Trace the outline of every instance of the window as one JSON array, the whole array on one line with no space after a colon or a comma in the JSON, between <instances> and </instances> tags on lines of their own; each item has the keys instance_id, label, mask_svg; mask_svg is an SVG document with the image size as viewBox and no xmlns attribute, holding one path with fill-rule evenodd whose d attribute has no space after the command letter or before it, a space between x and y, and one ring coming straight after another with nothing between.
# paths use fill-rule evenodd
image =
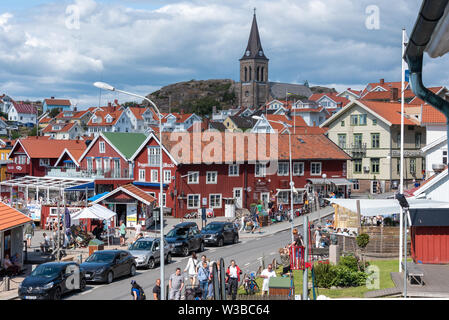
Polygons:
<instances>
[{"instance_id":1,"label":"window","mask_svg":"<svg viewBox=\"0 0 449 320\"><path fill-rule=\"evenodd\" d=\"M17 164L22 164L22 165L26 164L27 158L25 155L21 155L19 156L18 156L17 160Z\"/></svg>"},{"instance_id":2,"label":"window","mask_svg":"<svg viewBox=\"0 0 449 320\"><path fill-rule=\"evenodd\" d=\"M162 207L166 207L166 194L164 193L162 193ZM159 201L160 203L160 198Z\"/></svg>"},{"instance_id":3,"label":"window","mask_svg":"<svg viewBox=\"0 0 449 320\"><path fill-rule=\"evenodd\" d=\"M104 162L104 168L105 172L109 172L110 170L110 159L106 159L105 157Z\"/></svg>"},{"instance_id":4,"label":"window","mask_svg":"<svg viewBox=\"0 0 449 320\"><path fill-rule=\"evenodd\" d=\"M265 177L266 175L266 164L264 163L256 163L255 166L255 177Z\"/></svg>"},{"instance_id":5,"label":"window","mask_svg":"<svg viewBox=\"0 0 449 320\"><path fill-rule=\"evenodd\" d=\"M312 162L311 165L311 175L321 175L322 166L321 162Z\"/></svg>"},{"instance_id":6,"label":"window","mask_svg":"<svg viewBox=\"0 0 449 320\"><path fill-rule=\"evenodd\" d=\"M97 172L102 171L102 163L101 158L96 158L96 168Z\"/></svg>"},{"instance_id":7,"label":"window","mask_svg":"<svg viewBox=\"0 0 449 320\"><path fill-rule=\"evenodd\" d=\"M222 206L222 195L220 194L210 194L209 197L209 207L212 208L221 208Z\"/></svg>"},{"instance_id":8,"label":"window","mask_svg":"<svg viewBox=\"0 0 449 320\"><path fill-rule=\"evenodd\" d=\"M283 162L279 162L278 165L278 176L288 176L289 174L289 163Z\"/></svg>"},{"instance_id":9,"label":"window","mask_svg":"<svg viewBox=\"0 0 449 320\"><path fill-rule=\"evenodd\" d=\"M443 159L442 160L443 164L447 165L448 163L448 151L442 151L443 155Z\"/></svg>"},{"instance_id":10,"label":"window","mask_svg":"<svg viewBox=\"0 0 449 320\"><path fill-rule=\"evenodd\" d=\"M413 176L416 172L416 160L415 158L411 158L410 161L410 172Z\"/></svg>"},{"instance_id":11,"label":"window","mask_svg":"<svg viewBox=\"0 0 449 320\"><path fill-rule=\"evenodd\" d=\"M354 134L354 147L359 148L363 147L362 146L362 141L363 137L361 133L359 134Z\"/></svg>"},{"instance_id":12,"label":"window","mask_svg":"<svg viewBox=\"0 0 449 320\"><path fill-rule=\"evenodd\" d=\"M360 190L359 180L353 180L353 190Z\"/></svg>"},{"instance_id":13,"label":"window","mask_svg":"<svg viewBox=\"0 0 449 320\"><path fill-rule=\"evenodd\" d=\"M114 168L113 173L115 178L121 177L120 176L120 161L119 159L115 159L114 162Z\"/></svg>"},{"instance_id":14,"label":"window","mask_svg":"<svg viewBox=\"0 0 449 320\"><path fill-rule=\"evenodd\" d=\"M169 183L167 184L171 183L171 171L169 170L164 170L164 183Z\"/></svg>"},{"instance_id":15,"label":"window","mask_svg":"<svg viewBox=\"0 0 449 320\"><path fill-rule=\"evenodd\" d=\"M397 161L397 173L399 176L400 172L400 167L401 163L399 158Z\"/></svg>"},{"instance_id":16,"label":"window","mask_svg":"<svg viewBox=\"0 0 449 320\"><path fill-rule=\"evenodd\" d=\"M351 127L352 126L357 126L358 124L358 119L359 119L358 115L351 115L350 120Z\"/></svg>"},{"instance_id":17,"label":"window","mask_svg":"<svg viewBox=\"0 0 449 320\"><path fill-rule=\"evenodd\" d=\"M230 176L239 176L239 165L235 164L236 165L229 165L229 169L228 174Z\"/></svg>"},{"instance_id":18,"label":"window","mask_svg":"<svg viewBox=\"0 0 449 320\"><path fill-rule=\"evenodd\" d=\"M212 172L207 172L206 175L206 184L216 184L217 182L217 172L215 171L210 171Z\"/></svg>"},{"instance_id":19,"label":"window","mask_svg":"<svg viewBox=\"0 0 449 320\"><path fill-rule=\"evenodd\" d=\"M198 194L189 194L187 197L187 208L190 209L198 209L200 204L200 195Z\"/></svg>"},{"instance_id":20,"label":"window","mask_svg":"<svg viewBox=\"0 0 449 320\"><path fill-rule=\"evenodd\" d=\"M40 159L39 161L39 165L42 166L49 166L50 164L50 160L48 159Z\"/></svg>"},{"instance_id":21,"label":"window","mask_svg":"<svg viewBox=\"0 0 449 320\"><path fill-rule=\"evenodd\" d=\"M341 121L341 127L344 127L345 125L345 121Z\"/></svg>"},{"instance_id":22,"label":"window","mask_svg":"<svg viewBox=\"0 0 449 320\"><path fill-rule=\"evenodd\" d=\"M357 159L355 160L354 161L354 173L362 173L362 159Z\"/></svg>"},{"instance_id":23,"label":"window","mask_svg":"<svg viewBox=\"0 0 449 320\"><path fill-rule=\"evenodd\" d=\"M346 134L338 134L338 144L340 148L344 149L346 146Z\"/></svg>"},{"instance_id":24,"label":"window","mask_svg":"<svg viewBox=\"0 0 449 320\"><path fill-rule=\"evenodd\" d=\"M364 126L367 125L367 116L366 114L363 114L359 115L359 124L360 126Z\"/></svg>"},{"instance_id":25,"label":"window","mask_svg":"<svg viewBox=\"0 0 449 320\"><path fill-rule=\"evenodd\" d=\"M93 168L93 162L92 158L88 158L87 161L87 168L88 172L92 172Z\"/></svg>"},{"instance_id":26,"label":"window","mask_svg":"<svg viewBox=\"0 0 449 320\"><path fill-rule=\"evenodd\" d=\"M415 133L415 148L421 148L421 133Z\"/></svg>"},{"instance_id":27,"label":"window","mask_svg":"<svg viewBox=\"0 0 449 320\"><path fill-rule=\"evenodd\" d=\"M304 174L304 163L302 162L294 162L293 165L293 175L296 176L303 176Z\"/></svg>"},{"instance_id":28,"label":"window","mask_svg":"<svg viewBox=\"0 0 449 320\"><path fill-rule=\"evenodd\" d=\"M378 133L372 133L371 136L372 148L379 148L380 146L380 134Z\"/></svg>"},{"instance_id":29,"label":"window","mask_svg":"<svg viewBox=\"0 0 449 320\"><path fill-rule=\"evenodd\" d=\"M372 158L371 161L371 172L374 174L378 174L380 169L380 159L378 158Z\"/></svg>"},{"instance_id":30,"label":"window","mask_svg":"<svg viewBox=\"0 0 449 320\"><path fill-rule=\"evenodd\" d=\"M372 122L373 126L377 125L377 119L373 119Z\"/></svg>"},{"instance_id":31,"label":"window","mask_svg":"<svg viewBox=\"0 0 449 320\"><path fill-rule=\"evenodd\" d=\"M158 166L160 163L160 147L149 147L148 150L148 157L149 165L152 166Z\"/></svg>"},{"instance_id":32,"label":"window","mask_svg":"<svg viewBox=\"0 0 449 320\"><path fill-rule=\"evenodd\" d=\"M151 170L151 182L158 182L158 170Z\"/></svg>"},{"instance_id":33,"label":"window","mask_svg":"<svg viewBox=\"0 0 449 320\"><path fill-rule=\"evenodd\" d=\"M399 132L397 135L397 140L396 138L397 143L397 147L400 148L401 144L401 135Z\"/></svg>"},{"instance_id":34,"label":"window","mask_svg":"<svg viewBox=\"0 0 449 320\"><path fill-rule=\"evenodd\" d=\"M101 141L100 143L99 141L99 152L101 153L105 153L105 142Z\"/></svg>"},{"instance_id":35,"label":"window","mask_svg":"<svg viewBox=\"0 0 449 320\"><path fill-rule=\"evenodd\" d=\"M285 204L289 203L289 192L287 191L280 191L278 194L278 203L281 204Z\"/></svg>"},{"instance_id":36,"label":"window","mask_svg":"<svg viewBox=\"0 0 449 320\"><path fill-rule=\"evenodd\" d=\"M303 192L299 191L297 192L299 193L293 193L293 203L296 204L302 204L303 202Z\"/></svg>"},{"instance_id":37,"label":"window","mask_svg":"<svg viewBox=\"0 0 449 320\"><path fill-rule=\"evenodd\" d=\"M188 184L198 184L199 182L199 172L188 172Z\"/></svg>"},{"instance_id":38,"label":"window","mask_svg":"<svg viewBox=\"0 0 449 320\"><path fill-rule=\"evenodd\" d=\"M5 160L4 157L6 155L2 153L1 156L1 160Z\"/></svg>"},{"instance_id":39,"label":"window","mask_svg":"<svg viewBox=\"0 0 449 320\"><path fill-rule=\"evenodd\" d=\"M139 177L138 175L139 181L145 181L145 169L139 169Z\"/></svg>"}]
</instances>

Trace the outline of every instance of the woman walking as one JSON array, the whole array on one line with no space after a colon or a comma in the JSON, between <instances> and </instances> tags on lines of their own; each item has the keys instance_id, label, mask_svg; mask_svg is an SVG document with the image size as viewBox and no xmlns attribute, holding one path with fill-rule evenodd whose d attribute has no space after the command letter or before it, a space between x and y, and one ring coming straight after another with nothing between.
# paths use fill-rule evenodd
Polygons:
<instances>
[{"instance_id":1,"label":"woman walking","mask_svg":"<svg viewBox=\"0 0 449 320\"><path fill-rule=\"evenodd\" d=\"M192 286L194 286L196 282L196 280L198 269L198 260L195 252L193 252L191 257L189 258L188 262L184 271L188 273L191 285Z\"/></svg>"}]
</instances>

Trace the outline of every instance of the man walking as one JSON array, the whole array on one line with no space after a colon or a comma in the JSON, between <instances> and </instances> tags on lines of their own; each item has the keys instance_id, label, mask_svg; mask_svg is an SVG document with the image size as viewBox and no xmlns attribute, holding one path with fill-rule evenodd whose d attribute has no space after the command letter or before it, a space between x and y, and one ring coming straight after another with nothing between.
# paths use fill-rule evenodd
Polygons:
<instances>
[{"instance_id":1,"label":"man walking","mask_svg":"<svg viewBox=\"0 0 449 320\"><path fill-rule=\"evenodd\" d=\"M268 293L269 287L269 279L272 277L276 277L276 273L275 272L272 268L272 264L269 264L267 268L263 270L260 277L264 279L263 282L262 291L262 295L264 295Z\"/></svg>"},{"instance_id":2,"label":"man walking","mask_svg":"<svg viewBox=\"0 0 449 320\"><path fill-rule=\"evenodd\" d=\"M231 295L232 300L236 300L236 296L237 292L238 284L240 281L240 276L242 273L241 269L236 264L234 260L231 260L231 264L228 268L226 272L228 279L229 290L229 294Z\"/></svg>"},{"instance_id":3,"label":"man walking","mask_svg":"<svg viewBox=\"0 0 449 320\"><path fill-rule=\"evenodd\" d=\"M315 241L315 246L316 248L320 248L321 236L321 228L322 227L318 226L314 233Z\"/></svg>"},{"instance_id":4,"label":"man walking","mask_svg":"<svg viewBox=\"0 0 449 320\"><path fill-rule=\"evenodd\" d=\"M184 280L182 275L181 274L181 270L178 266L175 273L170 276L169 281L169 300L180 300L181 296L181 293L184 286Z\"/></svg>"},{"instance_id":5,"label":"man walking","mask_svg":"<svg viewBox=\"0 0 449 320\"><path fill-rule=\"evenodd\" d=\"M126 229L126 227L124 222L122 219L120 226L120 245L123 246L125 245Z\"/></svg>"},{"instance_id":6,"label":"man walking","mask_svg":"<svg viewBox=\"0 0 449 320\"><path fill-rule=\"evenodd\" d=\"M199 267L198 272L198 278L201 290L202 290L202 299L205 300L207 296L208 287L208 283L210 279L210 272L206 261L203 261L201 266Z\"/></svg>"},{"instance_id":7,"label":"man walking","mask_svg":"<svg viewBox=\"0 0 449 320\"><path fill-rule=\"evenodd\" d=\"M156 300L161 300L161 290L160 286L161 282L160 279L157 279L154 287L153 288L153 299Z\"/></svg>"},{"instance_id":8,"label":"man walking","mask_svg":"<svg viewBox=\"0 0 449 320\"><path fill-rule=\"evenodd\" d=\"M34 229L32 223L28 223L25 227L25 229L24 231L27 242L27 247L30 248L31 246L31 242L32 238L34 235Z\"/></svg>"}]
</instances>

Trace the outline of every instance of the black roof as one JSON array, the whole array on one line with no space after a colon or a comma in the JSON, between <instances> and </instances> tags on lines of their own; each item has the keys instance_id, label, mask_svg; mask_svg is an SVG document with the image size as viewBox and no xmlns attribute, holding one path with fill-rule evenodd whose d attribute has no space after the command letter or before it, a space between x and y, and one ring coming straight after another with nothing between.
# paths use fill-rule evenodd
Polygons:
<instances>
[{"instance_id":1,"label":"black roof","mask_svg":"<svg viewBox=\"0 0 449 320\"><path fill-rule=\"evenodd\" d=\"M449 208L421 208L419 209L410 209L410 217L412 226L421 227L426 227L435 226L433 227L442 226L449 226Z\"/></svg>"},{"instance_id":2,"label":"black roof","mask_svg":"<svg viewBox=\"0 0 449 320\"><path fill-rule=\"evenodd\" d=\"M266 57L262 48L256 18L256 14L254 13L252 25L248 42L247 47L243 56L240 60L251 59L268 60L268 58ZM258 53L261 52L261 54Z\"/></svg>"}]
</instances>

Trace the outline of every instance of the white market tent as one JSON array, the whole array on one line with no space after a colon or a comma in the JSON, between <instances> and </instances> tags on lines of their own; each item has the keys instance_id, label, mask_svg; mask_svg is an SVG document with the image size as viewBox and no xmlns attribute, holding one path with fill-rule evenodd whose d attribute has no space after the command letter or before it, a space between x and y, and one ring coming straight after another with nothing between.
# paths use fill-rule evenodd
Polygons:
<instances>
[{"instance_id":1,"label":"white market tent","mask_svg":"<svg viewBox=\"0 0 449 320\"><path fill-rule=\"evenodd\" d=\"M70 215L72 220L87 219L91 219L108 220L114 217L116 214L115 212L108 209L103 206L98 204L94 204L94 205L84 208L81 210Z\"/></svg>"},{"instance_id":2,"label":"white market tent","mask_svg":"<svg viewBox=\"0 0 449 320\"><path fill-rule=\"evenodd\" d=\"M362 216L375 216L382 215L401 214L401 208L397 199L336 199L333 198L329 199L325 199L332 203L336 204L349 210L357 213L357 200L360 201L360 210ZM407 198L408 204L409 202L410 209L421 208L449 208L449 202L436 201L432 200L422 199Z\"/></svg>"}]
</instances>

